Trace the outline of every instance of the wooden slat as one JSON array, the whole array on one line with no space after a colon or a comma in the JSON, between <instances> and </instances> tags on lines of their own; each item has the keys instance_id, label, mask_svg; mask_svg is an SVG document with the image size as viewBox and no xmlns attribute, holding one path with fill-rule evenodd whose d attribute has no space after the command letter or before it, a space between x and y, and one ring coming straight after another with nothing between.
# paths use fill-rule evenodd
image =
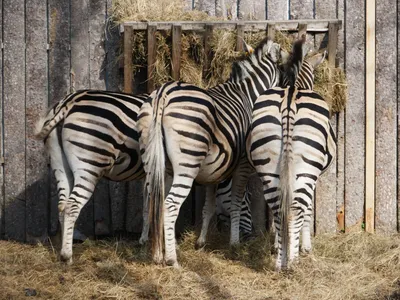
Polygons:
<instances>
[{"instance_id":1,"label":"wooden slat","mask_svg":"<svg viewBox=\"0 0 400 300\"><path fill-rule=\"evenodd\" d=\"M298 38L300 38L305 34L307 33L307 24L305 23L299 23L298 32Z\"/></svg>"},{"instance_id":2,"label":"wooden slat","mask_svg":"<svg viewBox=\"0 0 400 300\"><path fill-rule=\"evenodd\" d=\"M395 42L397 38L397 13L395 8L397 2L393 0L386 0L382 1L367 1L366 14L367 33L366 48L367 54L366 58L367 64L366 84L367 102L367 149L372 148L369 141L369 132L372 121L372 111L376 108L375 171L371 176L376 174L375 207L375 227L376 233L385 234L391 234L397 232L397 168L397 127L397 90L399 86L397 82L397 46ZM372 194L369 188L369 181L366 181L366 218L373 210ZM371 68L374 61L375 48L374 25L376 26L376 69ZM376 106L373 101L374 91L371 87L376 83ZM368 150L366 162L369 168L370 153ZM370 74L373 70L377 73L375 78ZM368 172L366 180L370 179ZM376 18L375 15L375 2L376 4Z\"/></svg>"},{"instance_id":3,"label":"wooden slat","mask_svg":"<svg viewBox=\"0 0 400 300\"><path fill-rule=\"evenodd\" d=\"M26 156L25 145L25 32L25 17L24 13L25 5L24 0L16 0L3 2L3 12L4 70L4 108L4 154L5 162L4 169L5 217L5 237L21 241L25 241L26 230L25 225L26 220L25 175L25 160Z\"/></svg>"},{"instance_id":4,"label":"wooden slat","mask_svg":"<svg viewBox=\"0 0 400 300\"><path fill-rule=\"evenodd\" d=\"M330 67L335 67L336 65L336 57L338 42L338 32L339 28L338 28L337 24L329 24L329 28L328 37L329 37L328 44L328 62Z\"/></svg>"},{"instance_id":5,"label":"wooden slat","mask_svg":"<svg viewBox=\"0 0 400 300\"><path fill-rule=\"evenodd\" d=\"M124 31L124 92L127 93L132 93L133 76L132 63L132 49L133 51L132 44L133 30L131 26L126 26L125 30Z\"/></svg>"},{"instance_id":6,"label":"wooden slat","mask_svg":"<svg viewBox=\"0 0 400 300\"><path fill-rule=\"evenodd\" d=\"M180 25L174 25L172 28L172 78L177 81L180 79L181 58L181 45L182 29Z\"/></svg>"},{"instance_id":7,"label":"wooden slat","mask_svg":"<svg viewBox=\"0 0 400 300\"><path fill-rule=\"evenodd\" d=\"M207 80L210 76L211 61L212 59L211 54L212 56L211 45L212 38L213 32L213 26L211 25L206 25L206 29L204 35L204 49L203 78Z\"/></svg>"},{"instance_id":8,"label":"wooden slat","mask_svg":"<svg viewBox=\"0 0 400 300\"><path fill-rule=\"evenodd\" d=\"M335 19L320 20L308 19L301 20L271 21L242 21L245 27L245 31L264 30L269 23L276 23L277 30L286 31L297 31L299 22L308 24L308 32L328 32L328 23L333 22L337 23L341 25L343 21ZM221 21L203 22L181 21L182 29L184 31L204 31L206 24L214 26L214 29L226 29L235 30L237 21ZM154 23L140 22L135 22L132 21L128 22L124 22L120 27L120 31L124 32L125 27L129 26L136 30L146 30L149 24L157 26L157 30L170 30L175 22L158 22Z\"/></svg>"},{"instance_id":9,"label":"wooden slat","mask_svg":"<svg viewBox=\"0 0 400 300\"><path fill-rule=\"evenodd\" d=\"M242 0L240 1L239 10L239 15L240 19L247 20L265 20L266 18L266 1L243 0Z\"/></svg>"},{"instance_id":10,"label":"wooden slat","mask_svg":"<svg viewBox=\"0 0 400 300\"><path fill-rule=\"evenodd\" d=\"M105 77L106 85L106 89L110 91L120 91L119 87L123 80L120 71L120 61L123 61L123 57L118 60L120 53L120 46L121 38L119 33L119 29L108 19L109 15L106 9L107 19L105 33L105 44L106 60ZM112 6L111 0L107 0L107 8Z\"/></svg>"},{"instance_id":11,"label":"wooden slat","mask_svg":"<svg viewBox=\"0 0 400 300\"><path fill-rule=\"evenodd\" d=\"M337 231L345 231L345 208L344 204L345 192L345 173L344 175L345 167L345 121L345 112L340 112L342 113L337 114L337 131L336 129L337 137L337 149L336 156L337 163L336 188L336 212L337 216L340 216L337 221Z\"/></svg>"},{"instance_id":12,"label":"wooden slat","mask_svg":"<svg viewBox=\"0 0 400 300\"><path fill-rule=\"evenodd\" d=\"M217 17L221 17L225 19L227 18L227 12L226 1L224 0L215 0L215 13Z\"/></svg>"},{"instance_id":13,"label":"wooden slat","mask_svg":"<svg viewBox=\"0 0 400 300\"><path fill-rule=\"evenodd\" d=\"M337 229L340 231L345 231L345 209L344 205L345 175L344 176L345 167L345 111L337 114L337 181L337 193L336 204L337 214L342 216L343 222L338 221L338 225ZM340 30L338 36L338 43L337 58L339 63L338 65L342 68L344 68L344 35L343 30ZM344 0L339 0L336 7L337 15L339 19L343 20L345 11L344 6Z\"/></svg>"},{"instance_id":14,"label":"wooden slat","mask_svg":"<svg viewBox=\"0 0 400 300\"><path fill-rule=\"evenodd\" d=\"M303 19L314 19L314 1L292 0L289 3L289 10L290 14L289 18L294 19L301 20L298 24L298 29L302 30L302 34L304 34L304 28L306 24L307 28L313 25L307 21L303 21ZM319 224L316 222L315 218L318 217L317 198L318 191L315 191L314 195L313 204L313 214L311 219L311 229L310 227L311 234L315 234L315 229L318 229L314 227ZM313 49L315 40L314 37L307 33L306 38L306 44L308 48L307 50ZM298 38L299 32L294 37L295 39Z\"/></svg>"},{"instance_id":15,"label":"wooden slat","mask_svg":"<svg viewBox=\"0 0 400 300\"><path fill-rule=\"evenodd\" d=\"M123 84L123 80L119 70L119 65L117 62L117 58L119 55L120 40L119 29L110 22L109 21L105 32L106 36L106 41L105 41L107 65L106 66L106 82L107 90L116 91L120 91L119 86ZM110 204L111 209L110 213L111 217L111 227L112 233L124 229L124 222L125 196L119 191L121 190L120 186L127 184L108 181L109 186ZM112 6L112 0L107 0L107 9ZM108 10L106 10L108 19Z\"/></svg>"},{"instance_id":16,"label":"wooden slat","mask_svg":"<svg viewBox=\"0 0 400 300\"><path fill-rule=\"evenodd\" d=\"M4 191L4 173L3 164L0 164L0 239L4 238L4 232L5 228L4 227L5 217L4 210L5 206ZM4 140L3 135L3 122L0 122L0 157L3 161L4 154L3 151ZM3 113L3 74L0 74L0 112ZM0 41L3 41L3 15L2 11L3 9L2 5L0 5ZM3 49L1 49L0 64L0 69L3 70Z\"/></svg>"},{"instance_id":17,"label":"wooden slat","mask_svg":"<svg viewBox=\"0 0 400 300\"><path fill-rule=\"evenodd\" d=\"M266 18L269 20L287 20L288 18L288 12L289 10L288 5L289 1L275 0L268 0L267 3L267 14Z\"/></svg>"},{"instance_id":18,"label":"wooden slat","mask_svg":"<svg viewBox=\"0 0 400 300\"><path fill-rule=\"evenodd\" d=\"M56 102L62 100L70 90L70 36L69 32L70 22L70 16L69 3L65 1L51 0L48 1L49 11L49 94L49 106ZM58 196L56 190L57 190L54 175L51 179L50 218L50 234L54 235L58 228Z\"/></svg>"},{"instance_id":19,"label":"wooden slat","mask_svg":"<svg viewBox=\"0 0 400 300\"><path fill-rule=\"evenodd\" d=\"M89 25L89 0L71 0L71 75L71 87L72 91L90 88L90 73L89 64L90 60L89 51L90 46ZM94 211L93 196L82 209L76 223L75 233L79 232L88 237L94 235Z\"/></svg>"},{"instance_id":20,"label":"wooden slat","mask_svg":"<svg viewBox=\"0 0 400 300\"><path fill-rule=\"evenodd\" d=\"M365 230L368 232L373 233L375 229L374 213L375 207L375 62L375 1L366 0L366 5L366 67L365 65L366 73L365 81L366 89L366 145L365 153L366 157L365 174L365 182L366 186L365 195ZM378 179L380 174L376 174ZM383 102L380 104L386 106Z\"/></svg>"},{"instance_id":21,"label":"wooden slat","mask_svg":"<svg viewBox=\"0 0 400 300\"><path fill-rule=\"evenodd\" d=\"M127 195L125 213L125 221L126 219L125 230L128 232L133 233L140 234L142 229L142 224L143 216L142 218L143 200L143 181L132 181L128 183L127 188L128 192Z\"/></svg>"},{"instance_id":22,"label":"wooden slat","mask_svg":"<svg viewBox=\"0 0 400 300\"><path fill-rule=\"evenodd\" d=\"M365 17L364 0L346 1L346 26L345 37L346 43L345 56L346 58L345 65L348 84L348 96L350 100L347 102L345 118L346 129L345 130L345 147L346 151L345 160L345 219L346 231L360 231L363 220L364 214L365 178L365 99L365 55L365 35L364 26L359 26L365 22Z\"/></svg>"},{"instance_id":23,"label":"wooden slat","mask_svg":"<svg viewBox=\"0 0 400 300\"><path fill-rule=\"evenodd\" d=\"M89 24L90 42L89 53L90 63L89 61L90 72L89 76L90 80L90 88L103 90L106 89L105 70L103 66L104 60L106 59L105 52L105 44L104 37L106 18L106 2L103 0L91 0L89 4ZM107 235L111 234L111 221L109 187L107 179L102 179L97 185L93 198L94 210L94 232L96 236L103 235Z\"/></svg>"},{"instance_id":24,"label":"wooden slat","mask_svg":"<svg viewBox=\"0 0 400 300\"><path fill-rule=\"evenodd\" d=\"M154 66L156 59L156 26L150 24L147 28L147 82L147 92L150 93L154 90L154 80L153 76L154 72Z\"/></svg>"},{"instance_id":25,"label":"wooden slat","mask_svg":"<svg viewBox=\"0 0 400 300\"><path fill-rule=\"evenodd\" d=\"M239 23L237 26L237 30L236 47L236 51L244 51L244 43L243 45L244 39L243 41L244 35L244 28L243 24Z\"/></svg>"},{"instance_id":26,"label":"wooden slat","mask_svg":"<svg viewBox=\"0 0 400 300\"><path fill-rule=\"evenodd\" d=\"M48 100L47 55L47 9L46 2L39 0L26 1L26 165L26 238L28 242L44 241L47 237L48 221L48 164L48 157L44 148L43 142L35 140L33 136L36 122L43 114L47 110Z\"/></svg>"},{"instance_id":27,"label":"wooden slat","mask_svg":"<svg viewBox=\"0 0 400 300\"><path fill-rule=\"evenodd\" d=\"M337 229L338 219L341 225L344 223L344 214L337 215L337 206L336 202L337 194L337 188L336 184L337 178L337 174L336 157L334 162L330 167L321 177L318 182L316 190L315 209L315 228L316 234L325 233L334 233ZM315 18L328 18L336 16L336 3L328 0L317 0L315 3ZM336 133L337 123L337 119L335 114L331 119L331 123L334 130ZM336 43L331 44L335 46L335 51L332 51L333 61L335 61L336 49ZM320 42L317 37L315 37L317 44Z\"/></svg>"},{"instance_id":28,"label":"wooden slat","mask_svg":"<svg viewBox=\"0 0 400 300\"><path fill-rule=\"evenodd\" d=\"M125 226L126 206L127 199L128 183L126 182L117 182L109 181L109 185L111 200L111 217L112 229L114 233L121 232L125 230Z\"/></svg>"},{"instance_id":29,"label":"wooden slat","mask_svg":"<svg viewBox=\"0 0 400 300\"><path fill-rule=\"evenodd\" d=\"M270 39L274 40L275 36L276 27L274 23L270 23L269 25L268 23L267 31L267 35Z\"/></svg>"},{"instance_id":30,"label":"wooden slat","mask_svg":"<svg viewBox=\"0 0 400 300\"><path fill-rule=\"evenodd\" d=\"M206 12L207 14L211 16L215 16L216 15L215 6L215 0L198 0L194 1L194 9Z\"/></svg>"}]
</instances>

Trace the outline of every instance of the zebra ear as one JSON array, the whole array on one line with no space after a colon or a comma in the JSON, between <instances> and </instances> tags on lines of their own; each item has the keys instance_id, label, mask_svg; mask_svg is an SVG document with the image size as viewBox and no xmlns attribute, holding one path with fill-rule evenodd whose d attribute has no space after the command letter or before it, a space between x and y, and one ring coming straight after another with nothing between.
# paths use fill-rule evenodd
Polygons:
<instances>
[{"instance_id":1,"label":"zebra ear","mask_svg":"<svg viewBox=\"0 0 400 300\"><path fill-rule=\"evenodd\" d=\"M281 57L281 48L279 44L275 43L271 43L270 47L268 49L268 53L272 61L276 63Z\"/></svg>"},{"instance_id":2,"label":"zebra ear","mask_svg":"<svg viewBox=\"0 0 400 300\"><path fill-rule=\"evenodd\" d=\"M250 55L254 52L254 48L249 45L243 40L243 47L245 51L246 55Z\"/></svg>"},{"instance_id":3,"label":"zebra ear","mask_svg":"<svg viewBox=\"0 0 400 300\"><path fill-rule=\"evenodd\" d=\"M327 51L322 52L324 53L320 53L313 56L307 59L307 61L314 69L323 62L326 56Z\"/></svg>"}]
</instances>

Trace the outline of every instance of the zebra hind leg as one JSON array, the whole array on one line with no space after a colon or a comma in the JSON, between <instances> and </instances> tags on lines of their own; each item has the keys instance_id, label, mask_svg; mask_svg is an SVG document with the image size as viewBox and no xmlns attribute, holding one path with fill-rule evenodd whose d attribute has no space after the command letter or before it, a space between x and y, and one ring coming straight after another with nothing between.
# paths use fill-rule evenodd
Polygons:
<instances>
[{"instance_id":1,"label":"zebra hind leg","mask_svg":"<svg viewBox=\"0 0 400 300\"><path fill-rule=\"evenodd\" d=\"M310 229L311 223L312 207L309 207L304 217L304 222L303 226L301 230L301 252L306 253L310 253L312 249L311 240L311 236Z\"/></svg>"},{"instance_id":2,"label":"zebra hind leg","mask_svg":"<svg viewBox=\"0 0 400 300\"><path fill-rule=\"evenodd\" d=\"M73 180L73 176L71 172L70 168L59 142L59 138L57 134L57 130L53 130L49 135L46 141L46 146L48 153L50 157L50 164L56 181L58 197L59 197L58 204L59 220L61 231L61 237L63 234L64 212L67 200L70 194L70 189L72 185Z\"/></svg>"},{"instance_id":3,"label":"zebra hind leg","mask_svg":"<svg viewBox=\"0 0 400 300\"><path fill-rule=\"evenodd\" d=\"M148 184L145 183L143 186L143 210L142 214L143 218L143 223L141 235L139 242L140 245L144 245L148 242L149 230L149 202L148 204L149 199L148 188L147 189Z\"/></svg>"},{"instance_id":4,"label":"zebra hind leg","mask_svg":"<svg viewBox=\"0 0 400 300\"><path fill-rule=\"evenodd\" d=\"M175 226L176 222L179 212L181 206L189 194L194 181L192 177L190 177L184 174L186 176L175 175L177 172L174 175L171 188L165 200L164 205L164 227L165 249L165 261L167 265L179 268L179 265L177 261L176 247L175 230Z\"/></svg>"},{"instance_id":5,"label":"zebra hind leg","mask_svg":"<svg viewBox=\"0 0 400 300\"><path fill-rule=\"evenodd\" d=\"M216 207L216 191L217 185L208 185L210 186L206 186L206 198L202 213L202 226L200 235L196 242L195 247L197 250L205 246L206 240L209 224L211 220L215 213Z\"/></svg>"},{"instance_id":6,"label":"zebra hind leg","mask_svg":"<svg viewBox=\"0 0 400 300\"><path fill-rule=\"evenodd\" d=\"M69 198L68 198L64 212L63 236L62 241L62 247L60 255L62 260L68 263L72 263L72 250L74 227L76 221L79 216L80 212L83 207L89 200L94 192L95 186L98 180L94 179L91 180L87 178L88 173L82 171L78 171L74 173L74 185Z\"/></svg>"}]
</instances>

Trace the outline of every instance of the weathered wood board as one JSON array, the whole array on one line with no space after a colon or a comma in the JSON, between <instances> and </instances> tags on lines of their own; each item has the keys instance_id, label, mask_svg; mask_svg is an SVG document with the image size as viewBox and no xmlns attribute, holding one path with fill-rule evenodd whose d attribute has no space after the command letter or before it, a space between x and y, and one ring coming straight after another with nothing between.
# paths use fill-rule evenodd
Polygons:
<instances>
[{"instance_id":1,"label":"weathered wood board","mask_svg":"<svg viewBox=\"0 0 400 300\"><path fill-rule=\"evenodd\" d=\"M365 109L364 103L365 99L365 88L364 81L365 66L364 62L365 46L365 16L364 1L356 0L347 2L345 11L346 25L345 37L346 41L345 56L345 65L348 83L348 92L349 100L346 107L345 120L345 148L346 152L345 157L345 224L348 231L354 230L358 231L362 229L365 189Z\"/></svg>"},{"instance_id":2,"label":"weathered wood board","mask_svg":"<svg viewBox=\"0 0 400 300\"><path fill-rule=\"evenodd\" d=\"M4 212L5 207L4 196L4 174L3 163L0 166L0 239L4 237L5 211ZM3 143L4 139L3 134L3 122L0 122L0 157L2 158L4 157L3 148ZM3 112L3 77L4 76L0 75L0 112ZM3 15L2 11L3 11L2 5L0 5L0 40L3 41ZM0 58L0 68L3 69L3 56L1 55ZM3 53L3 49L1 49L1 54Z\"/></svg>"},{"instance_id":3,"label":"weathered wood board","mask_svg":"<svg viewBox=\"0 0 400 300\"><path fill-rule=\"evenodd\" d=\"M106 61L105 46L105 37L106 3L104 0L91 0L89 3L89 36L90 40L89 49L89 70L90 68L89 78L90 88L95 89L102 90L106 89L105 70ZM111 223L109 185L107 179L102 179L97 185L93 196L94 214L94 232L96 236L107 235L111 235Z\"/></svg>"},{"instance_id":4,"label":"weathered wood board","mask_svg":"<svg viewBox=\"0 0 400 300\"><path fill-rule=\"evenodd\" d=\"M397 231L397 135L397 98L392 96L395 95L398 88L396 71L397 69L397 46L395 42L397 37L397 20L396 5L396 1L392 0L376 1L376 17L375 21L376 33L376 103L375 107L376 121L376 136L375 165L376 169L375 212L375 228L377 233L391 234Z\"/></svg>"},{"instance_id":5,"label":"weathered wood board","mask_svg":"<svg viewBox=\"0 0 400 300\"><path fill-rule=\"evenodd\" d=\"M49 34L49 70L48 89L49 95L48 97L50 105L64 98L66 94L70 92L70 35L70 15L69 2L54 0L48 0ZM56 234L58 227L58 209L57 205L58 201L58 196L56 190L55 180L54 176L51 176L50 203L50 219L49 234L52 235Z\"/></svg>"},{"instance_id":6,"label":"weathered wood board","mask_svg":"<svg viewBox=\"0 0 400 300\"><path fill-rule=\"evenodd\" d=\"M315 228L316 234L323 233L332 233L336 232L336 177L337 175L336 158L335 161L321 177L318 182L316 190L315 209ZM317 0L315 3L315 18L319 19L328 18L336 18L336 3L328 0ZM324 37L323 35L315 37L316 47L319 47ZM335 114L331 119L331 123L335 132L337 127L336 116ZM332 49L332 55L334 58L336 49ZM329 63L333 68L335 65L335 61Z\"/></svg>"},{"instance_id":7,"label":"weathered wood board","mask_svg":"<svg viewBox=\"0 0 400 300\"><path fill-rule=\"evenodd\" d=\"M266 14L266 19L271 20L288 20L289 18L289 12L288 1L274 0L269 0L267 1Z\"/></svg>"},{"instance_id":8,"label":"weathered wood board","mask_svg":"<svg viewBox=\"0 0 400 300\"><path fill-rule=\"evenodd\" d=\"M47 238L48 220L48 188L49 184L48 171L48 158L44 148L44 142L35 140L33 136L35 126L37 121L44 113L47 109L48 103L48 87L47 64L48 57L47 52L47 11L46 2L39 0L26 1L26 109L26 178L26 238L28 242L43 241Z\"/></svg>"},{"instance_id":9,"label":"weathered wood board","mask_svg":"<svg viewBox=\"0 0 400 300\"><path fill-rule=\"evenodd\" d=\"M89 11L89 0L71 0L71 82L71 87L72 91L90 88L90 50L89 20L90 16ZM82 209L76 223L76 233L78 231L86 236L94 236L94 201L92 197Z\"/></svg>"},{"instance_id":10,"label":"weathered wood board","mask_svg":"<svg viewBox=\"0 0 400 300\"><path fill-rule=\"evenodd\" d=\"M260 1L246 0L243 0L239 1L239 15L240 19L247 20L265 20L266 18L266 1Z\"/></svg>"},{"instance_id":11,"label":"weathered wood board","mask_svg":"<svg viewBox=\"0 0 400 300\"><path fill-rule=\"evenodd\" d=\"M4 67L3 71L4 77L4 102L3 111L4 133L4 185L5 207L5 238L16 239L14 240L25 241L26 237L26 206L25 183L25 160L26 156L25 139L25 26L25 14L24 16L25 2L21 0L3 2L3 28L4 34L3 38L4 46Z\"/></svg>"}]
</instances>

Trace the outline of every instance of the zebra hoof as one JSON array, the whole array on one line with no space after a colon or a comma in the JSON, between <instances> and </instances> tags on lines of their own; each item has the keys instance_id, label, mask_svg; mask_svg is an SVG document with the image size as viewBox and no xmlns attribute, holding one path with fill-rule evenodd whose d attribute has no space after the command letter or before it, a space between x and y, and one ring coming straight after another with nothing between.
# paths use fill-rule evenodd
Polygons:
<instances>
[{"instance_id":1,"label":"zebra hoof","mask_svg":"<svg viewBox=\"0 0 400 300\"><path fill-rule=\"evenodd\" d=\"M73 260L72 259L72 255L70 256L65 255L61 255L60 257L61 258L59 259L67 265L72 265Z\"/></svg>"},{"instance_id":2,"label":"zebra hoof","mask_svg":"<svg viewBox=\"0 0 400 300\"><path fill-rule=\"evenodd\" d=\"M180 269L181 268L179 264L176 260L174 260L170 259L172 260L167 260L166 263L167 266L170 266L176 269Z\"/></svg>"},{"instance_id":3,"label":"zebra hoof","mask_svg":"<svg viewBox=\"0 0 400 300\"><path fill-rule=\"evenodd\" d=\"M200 250L204 248L205 244L205 242L197 241L195 244L195 248L196 250Z\"/></svg>"},{"instance_id":4,"label":"zebra hoof","mask_svg":"<svg viewBox=\"0 0 400 300\"><path fill-rule=\"evenodd\" d=\"M310 247L301 247L300 250L301 253L304 254L310 254L312 252L312 248Z\"/></svg>"},{"instance_id":5,"label":"zebra hoof","mask_svg":"<svg viewBox=\"0 0 400 300\"><path fill-rule=\"evenodd\" d=\"M146 238L142 238L142 236L139 240L139 244L142 246L146 245L148 241L148 239Z\"/></svg>"}]
</instances>

